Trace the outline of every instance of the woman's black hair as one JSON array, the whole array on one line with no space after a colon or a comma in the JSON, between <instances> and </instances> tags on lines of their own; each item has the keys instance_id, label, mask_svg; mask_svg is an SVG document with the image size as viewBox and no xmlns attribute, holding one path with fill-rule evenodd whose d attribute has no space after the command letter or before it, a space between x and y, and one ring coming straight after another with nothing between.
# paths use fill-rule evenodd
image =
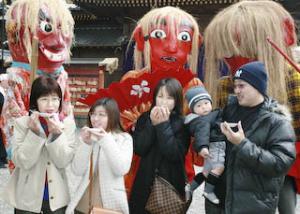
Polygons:
<instances>
[{"instance_id":1,"label":"woman's black hair","mask_svg":"<svg viewBox=\"0 0 300 214\"><path fill-rule=\"evenodd\" d=\"M166 79L161 79L157 85L154 90L153 101L151 109L155 106L156 106L156 98L159 91L162 87L165 87L169 95L174 98L175 104L175 106L173 110L176 114L182 115L183 113L183 102L182 87L180 83L177 79L173 78L164 78Z\"/></svg>"},{"instance_id":2,"label":"woman's black hair","mask_svg":"<svg viewBox=\"0 0 300 214\"><path fill-rule=\"evenodd\" d=\"M61 89L59 85L55 79L48 77L42 76L40 77L39 77L33 81L31 89L30 98L29 109L33 111L33 110L36 111L40 110L38 108L37 100L41 97L53 94L56 94L60 99L59 112L61 111L62 107L62 93Z\"/></svg>"}]
</instances>

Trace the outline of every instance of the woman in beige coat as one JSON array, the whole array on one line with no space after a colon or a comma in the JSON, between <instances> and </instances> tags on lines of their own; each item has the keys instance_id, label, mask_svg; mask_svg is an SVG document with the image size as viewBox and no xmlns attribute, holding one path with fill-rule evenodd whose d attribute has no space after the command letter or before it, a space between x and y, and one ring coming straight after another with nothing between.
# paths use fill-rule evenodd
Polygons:
<instances>
[{"instance_id":1,"label":"woman in beige coat","mask_svg":"<svg viewBox=\"0 0 300 214\"><path fill-rule=\"evenodd\" d=\"M39 77L33 83L30 98L30 109L31 115L18 118L15 122L13 139L12 144L12 159L16 167L7 186L4 191L3 199L14 207L16 214L33 213L46 213L63 214L69 201L69 192L65 172L65 168L73 158L76 143L75 138L75 132L76 128L73 116L69 116L63 119L58 115L61 109L62 92L58 84L54 79L45 77Z\"/></svg>"},{"instance_id":2,"label":"woman in beige coat","mask_svg":"<svg viewBox=\"0 0 300 214\"><path fill-rule=\"evenodd\" d=\"M133 144L131 136L127 133L123 132L120 123L120 114L116 101L110 98L104 98L97 101L91 108L88 117L88 127L82 128L79 140L80 142L71 165L73 172L77 175L83 176L77 190L68 207L66 213L80 213L88 213L89 209L89 201L91 200L93 206L95 206L118 211L124 214L128 214L129 212L126 192L124 182L124 175L129 171L131 163L133 151ZM89 177L90 171L90 158L92 154L93 165L92 196L89 198L89 187L90 181Z\"/></svg>"}]
</instances>

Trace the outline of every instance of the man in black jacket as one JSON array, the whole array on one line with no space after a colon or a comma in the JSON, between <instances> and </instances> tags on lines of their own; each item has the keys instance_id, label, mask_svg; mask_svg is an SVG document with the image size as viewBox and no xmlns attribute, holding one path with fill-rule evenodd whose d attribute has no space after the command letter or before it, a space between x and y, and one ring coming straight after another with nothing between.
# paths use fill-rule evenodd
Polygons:
<instances>
[{"instance_id":1,"label":"man in black jacket","mask_svg":"<svg viewBox=\"0 0 300 214\"><path fill-rule=\"evenodd\" d=\"M278 202L279 192L284 180L285 175L295 159L295 136L291 122L291 116L287 108L279 104L266 95L267 83L267 76L264 64L260 62L256 61L244 65L237 71L234 77L234 92L237 96L231 99L224 110L224 123L221 124L221 130L227 139L226 162L226 185L225 212L230 214L241 213L245 214L260 213L268 214L275 213ZM234 128L229 126L228 122L239 124Z\"/></svg>"}]
</instances>

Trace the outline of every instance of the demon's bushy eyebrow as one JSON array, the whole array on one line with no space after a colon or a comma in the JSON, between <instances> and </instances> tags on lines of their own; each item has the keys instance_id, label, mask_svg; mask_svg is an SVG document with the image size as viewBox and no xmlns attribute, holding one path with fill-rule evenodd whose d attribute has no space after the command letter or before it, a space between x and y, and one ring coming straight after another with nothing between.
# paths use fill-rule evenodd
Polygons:
<instances>
[{"instance_id":1,"label":"demon's bushy eyebrow","mask_svg":"<svg viewBox=\"0 0 300 214\"><path fill-rule=\"evenodd\" d=\"M161 18L163 19L157 19L154 25L152 22L152 27L157 26L162 26L166 27L168 24L168 22L166 18ZM180 27L188 27L192 29L193 31L194 29L194 28L192 24L189 20L184 19L179 22L181 22L179 26Z\"/></svg>"},{"instance_id":2,"label":"demon's bushy eyebrow","mask_svg":"<svg viewBox=\"0 0 300 214\"><path fill-rule=\"evenodd\" d=\"M44 9L39 9L39 19L45 21L50 21L51 20L51 16L50 18L49 14L46 13L42 10Z\"/></svg>"}]
</instances>

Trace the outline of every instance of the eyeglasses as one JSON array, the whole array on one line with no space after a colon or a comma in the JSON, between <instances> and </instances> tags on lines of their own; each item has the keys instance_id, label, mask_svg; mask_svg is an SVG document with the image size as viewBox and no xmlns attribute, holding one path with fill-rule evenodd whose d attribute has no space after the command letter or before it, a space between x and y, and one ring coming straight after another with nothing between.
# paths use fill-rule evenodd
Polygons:
<instances>
[{"instance_id":1,"label":"eyeglasses","mask_svg":"<svg viewBox=\"0 0 300 214\"><path fill-rule=\"evenodd\" d=\"M91 112L89 115L89 116L94 118L97 117L105 117L108 115L104 112Z\"/></svg>"},{"instance_id":2,"label":"eyeglasses","mask_svg":"<svg viewBox=\"0 0 300 214\"><path fill-rule=\"evenodd\" d=\"M59 104L61 99L58 97L42 97L38 99L38 103L39 102L43 104L46 104L47 102L47 104L51 102L52 103Z\"/></svg>"}]
</instances>

